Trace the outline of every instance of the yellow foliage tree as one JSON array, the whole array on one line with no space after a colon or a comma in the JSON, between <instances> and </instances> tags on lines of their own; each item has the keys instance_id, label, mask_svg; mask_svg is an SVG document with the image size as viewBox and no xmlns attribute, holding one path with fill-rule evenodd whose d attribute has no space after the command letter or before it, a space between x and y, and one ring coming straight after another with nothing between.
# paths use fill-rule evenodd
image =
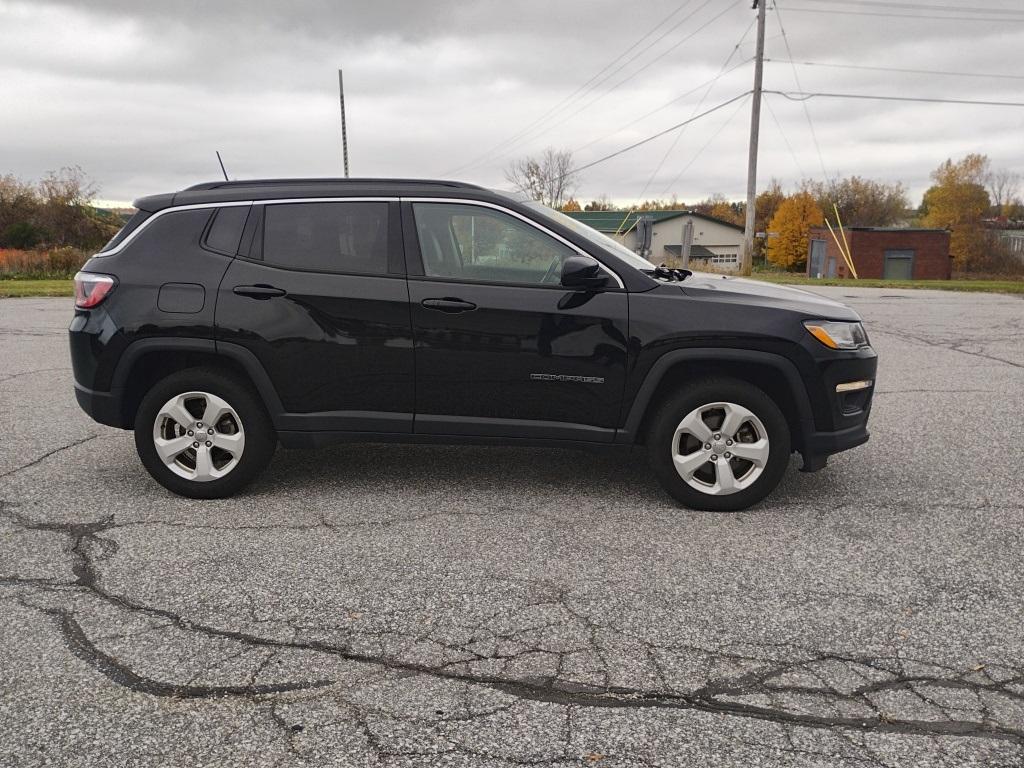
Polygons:
<instances>
[{"instance_id":1,"label":"yellow foliage tree","mask_svg":"<svg viewBox=\"0 0 1024 768\"><path fill-rule=\"evenodd\" d=\"M564 212L578 212L582 210L580 205L578 201L574 198L570 197L568 201L560 208Z\"/></svg>"},{"instance_id":2,"label":"yellow foliage tree","mask_svg":"<svg viewBox=\"0 0 1024 768\"><path fill-rule=\"evenodd\" d=\"M982 220L990 208L990 199L985 187L989 164L987 156L976 154L970 154L958 162L947 160L932 173L932 178L935 183L924 195L923 204L924 214L921 221L923 226L951 230L950 251L957 269L969 269L975 266L981 266L988 256L989 242Z\"/></svg>"},{"instance_id":3,"label":"yellow foliage tree","mask_svg":"<svg viewBox=\"0 0 1024 768\"><path fill-rule=\"evenodd\" d=\"M768 230L771 235L767 243L767 260L774 265L789 269L795 269L806 262L809 248L809 232L811 227L824 225L824 216L814 197L806 192L800 192L786 198L778 207L769 224Z\"/></svg>"}]
</instances>

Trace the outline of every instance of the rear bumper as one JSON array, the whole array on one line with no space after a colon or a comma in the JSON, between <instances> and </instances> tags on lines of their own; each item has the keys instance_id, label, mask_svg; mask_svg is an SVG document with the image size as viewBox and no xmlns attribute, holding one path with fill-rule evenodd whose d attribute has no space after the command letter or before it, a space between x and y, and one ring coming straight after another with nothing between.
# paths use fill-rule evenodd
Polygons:
<instances>
[{"instance_id":1,"label":"rear bumper","mask_svg":"<svg viewBox=\"0 0 1024 768\"><path fill-rule=\"evenodd\" d=\"M74 386L76 399L79 405L93 420L106 425L123 428L122 420L121 391L116 389L106 392L88 389L76 381Z\"/></svg>"}]
</instances>

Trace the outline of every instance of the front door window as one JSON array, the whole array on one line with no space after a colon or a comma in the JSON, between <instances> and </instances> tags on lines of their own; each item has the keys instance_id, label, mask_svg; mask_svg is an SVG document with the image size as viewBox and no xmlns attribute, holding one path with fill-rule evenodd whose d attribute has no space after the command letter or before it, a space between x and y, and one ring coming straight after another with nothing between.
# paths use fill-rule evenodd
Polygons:
<instances>
[{"instance_id":1,"label":"front door window","mask_svg":"<svg viewBox=\"0 0 1024 768\"><path fill-rule=\"evenodd\" d=\"M526 223L506 213L478 206L441 203L414 203L413 210L426 276L473 282L525 284L559 284L562 264L567 257L575 255L574 250Z\"/></svg>"}]
</instances>

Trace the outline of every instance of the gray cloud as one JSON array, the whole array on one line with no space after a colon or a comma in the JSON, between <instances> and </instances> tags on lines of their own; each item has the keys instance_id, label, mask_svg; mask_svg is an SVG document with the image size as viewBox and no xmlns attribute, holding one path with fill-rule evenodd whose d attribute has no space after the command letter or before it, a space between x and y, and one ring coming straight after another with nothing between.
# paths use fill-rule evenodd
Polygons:
<instances>
[{"instance_id":1,"label":"gray cloud","mask_svg":"<svg viewBox=\"0 0 1024 768\"><path fill-rule=\"evenodd\" d=\"M657 34L683 22L595 90L526 134L521 140L457 174L467 180L502 186L502 168L510 159L550 146L578 149L577 161L584 164L691 116L706 88L619 132L621 127L714 76L753 18L749 0L651 0L641 3L468 0L425 2L147 2L117 0L69 3L0 1L0 105L0 170L31 178L62 165L79 164L98 181L106 198L125 199L217 177L214 149L222 150L233 176L337 175L340 171L336 68L344 65L353 172L359 175L435 176L453 171L515 134L559 103L674 9L684 6ZM822 153L820 161L801 104L769 95L762 123L761 176L794 185L802 174L820 178L823 171L905 181L918 196L938 162L973 151L988 153L996 164L1024 171L1024 109L815 99L807 103ZM777 22L781 14L795 60L1024 75L1019 63L1024 23L961 22L799 12L798 8L840 9L816 0L779 0L780 10L769 12L768 56L779 61L789 58ZM749 109L725 109L687 127L657 173L653 173L675 139L673 134L584 172L581 196L608 193L620 200L668 193L689 201L716 192L739 198L743 192ZM937 76L797 66L805 90L1024 101L1024 80ZM750 64L722 77L707 95L702 110L750 88ZM765 88L795 90L792 67L782 61L767 63ZM1017 0L986 0L985 5L1021 11ZM753 55L749 33L732 63Z\"/></svg>"}]
</instances>

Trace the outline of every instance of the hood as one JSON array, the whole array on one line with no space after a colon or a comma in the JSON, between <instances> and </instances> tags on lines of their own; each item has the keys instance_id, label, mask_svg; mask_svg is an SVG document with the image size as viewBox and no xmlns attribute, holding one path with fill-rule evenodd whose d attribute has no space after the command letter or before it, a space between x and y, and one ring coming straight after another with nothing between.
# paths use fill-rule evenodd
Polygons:
<instances>
[{"instance_id":1,"label":"hood","mask_svg":"<svg viewBox=\"0 0 1024 768\"><path fill-rule=\"evenodd\" d=\"M781 306L825 319L850 320L860 320L859 315L841 302L798 288L749 279L709 273L695 272L679 285L684 293L705 298L717 297L744 302L754 302L765 305Z\"/></svg>"}]
</instances>

